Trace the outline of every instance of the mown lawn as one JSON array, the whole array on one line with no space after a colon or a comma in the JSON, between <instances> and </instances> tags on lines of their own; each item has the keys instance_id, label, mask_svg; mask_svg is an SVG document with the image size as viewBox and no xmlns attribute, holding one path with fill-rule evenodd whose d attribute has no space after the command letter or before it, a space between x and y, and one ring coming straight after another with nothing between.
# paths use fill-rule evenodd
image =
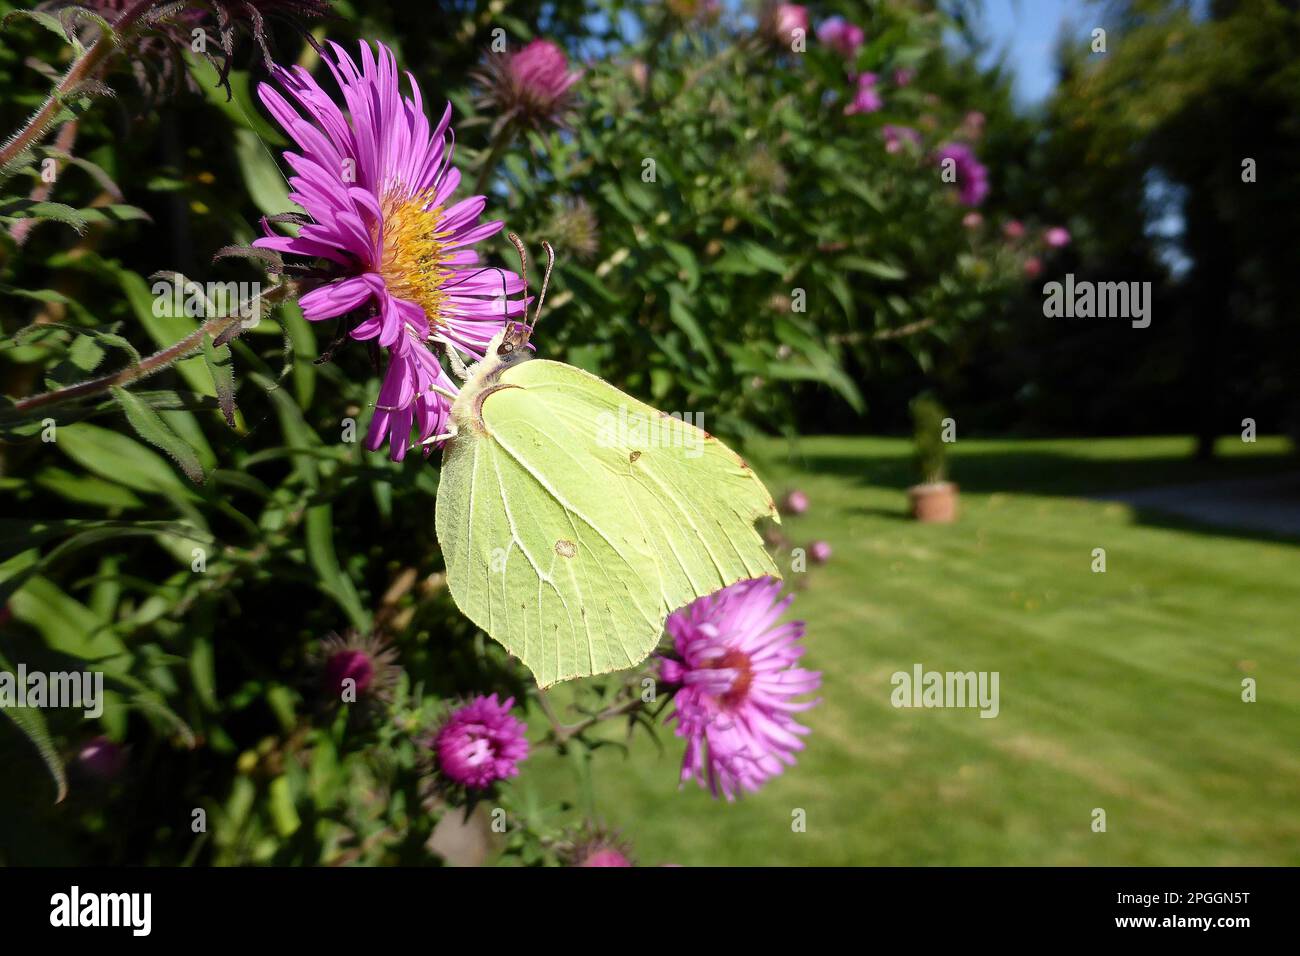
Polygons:
<instances>
[{"instance_id":1,"label":"mown lawn","mask_svg":"<svg viewBox=\"0 0 1300 956\"><path fill-rule=\"evenodd\" d=\"M1300 542L1214 532L1084 496L1146 485L1268 473L1296 468L1281 441L1224 442L1226 461L1206 467L1189 462L1190 441L1177 438L1022 442L961 440L954 448L953 473L964 489L962 518L956 526L924 526L903 519L911 446L894 439L814 438L747 449L775 493L801 486L813 501L809 513L786 524L796 542L824 538L835 548L830 564L787 579L802 588L793 610L808 621L809 664L824 671L823 704L806 716L814 731L799 766L756 795L730 806L693 787L676 789L681 743L667 735L665 754L639 739L627 757L614 746L596 752L593 795L597 813L633 838L641 862L690 864L1269 865L1300 864ZM894 709L889 676L917 663L938 671L999 671L1002 712L982 720L975 710ZM521 778L583 803L570 762L538 755ZM1091 572L1093 548L1107 549L1107 573ZM1256 678L1258 702L1243 703L1241 681ZM1106 810L1106 833L1092 832L1093 808ZM807 832L791 832L795 809L806 811ZM529 721L538 732L545 722L534 710Z\"/></svg>"}]
</instances>

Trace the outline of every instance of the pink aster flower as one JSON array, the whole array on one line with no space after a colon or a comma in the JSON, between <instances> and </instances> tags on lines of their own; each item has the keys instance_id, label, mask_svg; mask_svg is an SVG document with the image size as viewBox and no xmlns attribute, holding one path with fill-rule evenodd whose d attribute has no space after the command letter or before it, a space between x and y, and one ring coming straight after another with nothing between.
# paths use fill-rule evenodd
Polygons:
<instances>
[{"instance_id":1,"label":"pink aster flower","mask_svg":"<svg viewBox=\"0 0 1300 956\"><path fill-rule=\"evenodd\" d=\"M1006 237L1011 240L1016 240L1024 236L1025 230L1024 225L1018 220L1011 220L1003 225L1003 232Z\"/></svg>"},{"instance_id":2,"label":"pink aster flower","mask_svg":"<svg viewBox=\"0 0 1300 956\"><path fill-rule=\"evenodd\" d=\"M806 38L809 26L809 15L806 7L798 4L781 3L770 9L766 16L766 32L782 45L792 49L797 41Z\"/></svg>"},{"instance_id":3,"label":"pink aster flower","mask_svg":"<svg viewBox=\"0 0 1300 956\"><path fill-rule=\"evenodd\" d=\"M785 513L793 515L801 515L807 511L809 504L809 500L805 492L797 489L791 491L785 498L782 504L782 509Z\"/></svg>"},{"instance_id":4,"label":"pink aster flower","mask_svg":"<svg viewBox=\"0 0 1300 956\"><path fill-rule=\"evenodd\" d=\"M1032 279L1041 274L1042 268L1042 264L1040 259L1036 257L1030 257L1024 261L1022 268L1026 277Z\"/></svg>"},{"instance_id":5,"label":"pink aster flower","mask_svg":"<svg viewBox=\"0 0 1300 956\"><path fill-rule=\"evenodd\" d=\"M1045 241L1047 245L1053 248L1062 248L1068 245L1071 241L1071 236L1067 229L1057 226L1048 229L1045 234Z\"/></svg>"},{"instance_id":6,"label":"pink aster flower","mask_svg":"<svg viewBox=\"0 0 1300 956\"><path fill-rule=\"evenodd\" d=\"M821 674L795 666L804 651L798 643L804 632L803 622L776 623L793 598L778 599L782 583L773 577L738 582L671 614L665 627L673 639L673 652L660 661L660 679L675 689L673 704L676 735L687 740L680 781L691 778L731 801L742 791L753 791L795 762L794 753L804 747L800 736L810 731L795 721L791 714L813 707L818 701L794 701L795 697L817 690Z\"/></svg>"},{"instance_id":7,"label":"pink aster flower","mask_svg":"<svg viewBox=\"0 0 1300 956\"><path fill-rule=\"evenodd\" d=\"M429 347L411 332L408 348L392 350L364 443L369 450L376 451L388 443L392 460L401 462L408 451L412 424L417 426L418 439L422 444L433 436L444 434L450 415L450 402L445 396L433 390L434 386L452 394L459 393L459 387L447 374ZM431 451L435 443L422 445L426 457Z\"/></svg>"},{"instance_id":8,"label":"pink aster flower","mask_svg":"<svg viewBox=\"0 0 1300 956\"><path fill-rule=\"evenodd\" d=\"M399 676L399 669L396 665L397 653L384 639L374 636L363 636L353 630L344 635L332 634L324 639L314 655L324 697L330 703L347 702L359 702L367 697L387 702Z\"/></svg>"},{"instance_id":9,"label":"pink aster flower","mask_svg":"<svg viewBox=\"0 0 1300 956\"><path fill-rule=\"evenodd\" d=\"M899 87L906 87L915 79L915 70L908 68L896 68L893 75L895 85Z\"/></svg>"},{"instance_id":10,"label":"pink aster flower","mask_svg":"<svg viewBox=\"0 0 1300 956\"><path fill-rule=\"evenodd\" d=\"M479 222L486 200L480 195L452 202L461 175L451 163L449 104L434 127L425 115L420 90L408 73L411 96L403 96L394 56L386 46L360 43L360 66L336 43L322 58L341 92L347 116L305 69L276 67L272 74L289 99L268 84L258 85L261 101L299 147L283 155L293 170L290 197L309 217L296 236L279 235L264 221L265 235L253 245L319 262L324 268L312 273L323 282L298 300L306 317L314 321L354 314L361 320L349 330L355 340L374 340L391 352L381 405L389 413L371 424L370 447L377 448L387 434L395 460L404 456L409 437L399 427L417 420L423 441L446 417L447 399L426 389L442 375L425 342L456 348L478 357L509 316L521 314L525 301L507 298L524 287L519 275L481 266L473 245L499 232L501 221Z\"/></svg>"},{"instance_id":11,"label":"pink aster flower","mask_svg":"<svg viewBox=\"0 0 1300 956\"><path fill-rule=\"evenodd\" d=\"M853 100L846 106L844 111L846 115L869 113L879 111L883 106L883 100L876 86L878 78L876 74L868 72L859 75L856 80L857 88Z\"/></svg>"},{"instance_id":12,"label":"pink aster flower","mask_svg":"<svg viewBox=\"0 0 1300 956\"><path fill-rule=\"evenodd\" d=\"M611 867L631 867L632 863L622 853L615 849L596 850L577 866L594 868Z\"/></svg>"},{"instance_id":13,"label":"pink aster flower","mask_svg":"<svg viewBox=\"0 0 1300 956\"><path fill-rule=\"evenodd\" d=\"M881 134L885 141L886 152L893 154L901 151L908 145L918 148L921 144L921 133L910 127L887 124L881 127Z\"/></svg>"},{"instance_id":14,"label":"pink aster flower","mask_svg":"<svg viewBox=\"0 0 1300 956\"><path fill-rule=\"evenodd\" d=\"M480 695L451 715L434 737L432 746L440 772L452 782L473 790L484 790L496 781L516 776L518 772L517 764L528 756L529 747L525 737L527 726L512 715L513 697L498 703L497 694L489 696Z\"/></svg>"},{"instance_id":15,"label":"pink aster flower","mask_svg":"<svg viewBox=\"0 0 1300 956\"><path fill-rule=\"evenodd\" d=\"M942 165L948 160L952 161L959 198L962 203L969 206L978 206L989 193L988 170L976 157L973 150L964 143L949 143L940 147L937 153L937 159Z\"/></svg>"},{"instance_id":16,"label":"pink aster flower","mask_svg":"<svg viewBox=\"0 0 1300 956\"><path fill-rule=\"evenodd\" d=\"M809 545L808 552L809 557L817 564L823 564L829 561L832 554L832 549L829 543L822 540L818 540Z\"/></svg>"},{"instance_id":17,"label":"pink aster flower","mask_svg":"<svg viewBox=\"0 0 1300 956\"><path fill-rule=\"evenodd\" d=\"M498 112L500 122L517 122L538 128L563 124L564 116L572 103L572 87L585 75L583 70L570 70L568 60L562 48L550 40L539 38L516 50L490 56L483 68L474 74L482 87L481 105Z\"/></svg>"},{"instance_id":18,"label":"pink aster flower","mask_svg":"<svg viewBox=\"0 0 1300 956\"><path fill-rule=\"evenodd\" d=\"M126 753L123 748L103 735L93 738L83 746L77 756L77 766L88 775L98 780L106 782L116 778L126 766Z\"/></svg>"},{"instance_id":19,"label":"pink aster flower","mask_svg":"<svg viewBox=\"0 0 1300 956\"><path fill-rule=\"evenodd\" d=\"M817 29L818 39L845 59L851 61L856 59L858 52L865 40L865 34L862 28L849 22L842 17L837 16L824 21Z\"/></svg>"},{"instance_id":20,"label":"pink aster flower","mask_svg":"<svg viewBox=\"0 0 1300 956\"><path fill-rule=\"evenodd\" d=\"M979 212L971 211L966 214L962 219L962 223L965 228L973 230L979 228L983 222L983 218Z\"/></svg>"},{"instance_id":21,"label":"pink aster flower","mask_svg":"<svg viewBox=\"0 0 1300 956\"><path fill-rule=\"evenodd\" d=\"M616 831L588 822L563 845L560 854L561 861L570 866L587 868L620 867L634 867L629 844Z\"/></svg>"}]
</instances>

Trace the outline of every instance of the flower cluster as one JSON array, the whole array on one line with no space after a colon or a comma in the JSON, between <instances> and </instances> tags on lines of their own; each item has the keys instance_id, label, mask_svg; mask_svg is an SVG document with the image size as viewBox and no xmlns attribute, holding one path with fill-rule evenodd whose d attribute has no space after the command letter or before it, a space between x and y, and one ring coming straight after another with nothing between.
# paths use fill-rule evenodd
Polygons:
<instances>
[{"instance_id":1,"label":"flower cluster","mask_svg":"<svg viewBox=\"0 0 1300 956\"><path fill-rule=\"evenodd\" d=\"M850 115L876 112L882 109L884 104L883 98L877 88L877 74L866 72L857 76L854 98L846 106L844 111L846 115Z\"/></svg>"},{"instance_id":2,"label":"flower cluster","mask_svg":"<svg viewBox=\"0 0 1300 956\"><path fill-rule=\"evenodd\" d=\"M257 89L262 102L299 148L284 155L293 172L290 197L309 217L294 236L281 235L263 220L264 236L253 245L318 263L316 286L299 299L304 315L313 322L347 315L352 339L374 342L388 351L388 364L365 444L374 451L388 443L392 459L401 461L409 448L413 424L427 453L445 426L456 387L431 348L457 349L477 358L506 321L524 311L525 301L508 297L524 289L518 274L481 266L473 245L500 232L501 221L479 222L486 200L482 195L453 200L461 175L451 162L450 103L435 125L425 115L420 90L408 73L410 96L404 96L394 56L386 46L361 43L359 64L339 45L331 43L323 59L341 93L347 114L303 67L274 68L275 85L264 83Z\"/></svg>"},{"instance_id":3,"label":"flower cluster","mask_svg":"<svg viewBox=\"0 0 1300 956\"><path fill-rule=\"evenodd\" d=\"M572 89L583 75L583 70L571 70L563 50L551 40L535 39L519 49L492 55L476 76L481 88L479 107L496 112L498 126L514 124L536 128L562 125L572 100Z\"/></svg>"},{"instance_id":4,"label":"flower cluster","mask_svg":"<svg viewBox=\"0 0 1300 956\"><path fill-rule=\"evenodd\" d=\"M825 21L817 29L818 39L851 63L856 59L858 52L865 41L865 32L861 27L847 21L843 18L836 16Z\"/></svg>"},{"instance_id":5,"label":"flower cluster","mask_svg":"<svg viewBox=\"0 0 1300 956\"><path fill-rule=\"evenodd\" d=\"M397 653L383 638L371 635L363 636L351 630L345 636L331 634L324 639L316 655L320 689L325 701L331 704L370 701L388 701L401 671L396 665Z\"/></svg>"},{"instance_id":6,"label":"flower cluster","mask_svg":"<svg viewBox=\"0 0 1300 956\"><path fill-rule=\"evenodd\" d=\"M588 821L565 841L560 850L560 860L568 866L584 868L622 868L634 866L630 846L617 831L609 829L602 825Z\"/></svg>"},{"instance_id":7,"label":"flower cluster","mask_svg":"<svg viewBox=\"0 0 1300 956\"><path fill-rule=\"evenodd\" d=\"M512 715L513 697L502 702L495 695L478 696L452 713L429 742L440 774L448 781L472 791L484 791L495 782L517 776L518 764L528 756L529 748L525 735L527 726Z\"/></svg>"},{"instance_id":8,"label":"flower cluster","mask_svg":"<svg viewBox=\"0 0 1300 956\"><path fill-rule=\"evenodd\" d=\"M807 8L801 4L777 3L772 0L766 0L759 14L757 36L763 41L779 51L789 51L800 53L805 51L810 20Z\"/></svg>"},{"instance_id":9,"label":"flower cluster","mask_svg":"<svg viewBox=\"0 0 1300 956\"><path fill-rule=\"evenodd\" d=\"M803 748L801 737L809 732L791 714L814 707L817 701L795 701L796 697L815 691L820 685L820 674L795 666L805 650L799 645L804 629L803 622L777 623L793 598L779 599L781 582L773 577L739 582L671 614L666 625L674 647L660 662L660 679L674 689L672 721L676 723L675 733L687 741L680 780L695 779L713 793L731 800L744 791L753 791L795 762L794 754Z\"/></svg>"},{"instance_id":10,"label":"flower cluster","mask_svg":"<svg viewBox=\"0 0 1300 956\"><path fill-rule=\"evenodd\" d=\"M938 162L942 165L951 164L958 190L958 198L965 205L974 207L981 204L989 192L988 170L978 159L971 147L963 143L954 142L942 145L935 154Z\"/></svg>"},{"instance_id":11,"label":"flower cluster","mask_svg":"<svg viewBox=\"0 0 1300 956\"><path fill-rule=\"evenodd\" d=\"M887 124L881 127L881 135L885 142L886 152L893 154L901 151L909 145L914 148L919 148L922 141L920 133L913 128L906 126Z\"/></svg>"},{"instance_id":12,"label":"flower cluster","mask_svg":"<svg viewBox=\"0 0 1300 956\"><path fill-rule=\"evenodd\" d=\"M1073 238L1069 230L1062 226L1051 226L1037 234L1031 235L1023 223L1017 220L1010 220L1002 226L1003 235L1013 251L1024 256L1021 265L1024 276L1031 280L1037 278L1043 271L1043 255L1050 250L1059 250L1069 245Z\"/></svg>"},{"instance_id":13,"label":"flower cluster","mask_svg":"<svg viewBox=\"0 0 1300 956\"><path fill-rule=\"evenodd\" d=\"M338 44L329 44L322 59L338 91L336 100L303 67L279 68L257 89L262 102L296 145L283 155L291 170L290 197L303 213L293 234L282 233L267 219L255 246L294 258L307 290L298 300L308 320L341 319L350 337L387 351L387 363L366 442L401 461L414 439L428 451L441 441L458 388L442 364L448 353L481 358L487 342L527 305L521 276L482 265L474 245L500 232L500 221L481 222L486 197L455 198L462 177L452 163L451 106L433 122L426 116L420 90L408 73L405 90L392 52L386 46L361 42L355 57ZM778 623L791 598L779 600L779 580L741 581L675 612L666 623L674 648L658 662L662 680L673 688L675 732L688 740L681 779L693 777L727 799L757 788L792 764L806 730L791 716L815 704L800 697L818 689L820 675L799 667L803 622ZM422 741L439 789L478 794L516 775L529 750L525 724L513 714L515 700L476 695L450 713ZM559 123L581 71L572 71L554 43L540 39L488 61L485 95L509 124ZM383 642L354 636L326 640L318 667L323 696L333 700L385 700L398 675L394 654ZM584 866L629 866L627 847L602 829L575 843L571 862ZM596 222L582 201L557 207L554 221L580 255L595 250ZM863 41L862 30L841 22L823 25L822 40L852 61ZM874 74L863 73L850 112L871 112L881 107ZM784 34L807 29L806 10L786 4L778 10L778 26ZM795 513L807 509L806 495L796 491L786 504ZM830 547L819 541L813 560L827 560Z\"/></svg>"}]
</instances>

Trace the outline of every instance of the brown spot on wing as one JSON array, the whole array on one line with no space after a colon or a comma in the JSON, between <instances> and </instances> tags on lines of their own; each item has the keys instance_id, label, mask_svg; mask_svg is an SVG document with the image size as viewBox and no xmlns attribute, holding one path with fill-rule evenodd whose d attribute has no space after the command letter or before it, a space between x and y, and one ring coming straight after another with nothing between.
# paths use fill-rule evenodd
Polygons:
<instances>
[{"instance_id":1,"label":"brown spot on wing","mask_svg":"<svg viewBox=\"0 0 1300 956\"><path fill-rule=\"evenodd\" d=\"M577 552L576 546L573 542L566 539L560 539L555 542L554 549L559 556L566 558L572 558L576 556Z\"/></svg>"}]
</instances>

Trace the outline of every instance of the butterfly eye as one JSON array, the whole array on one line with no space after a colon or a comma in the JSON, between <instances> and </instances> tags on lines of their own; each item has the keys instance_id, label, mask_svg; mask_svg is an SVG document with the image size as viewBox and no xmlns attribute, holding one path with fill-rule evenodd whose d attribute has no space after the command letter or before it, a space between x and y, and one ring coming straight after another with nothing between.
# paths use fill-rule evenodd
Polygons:
<instances>
[{"instance_id":1,"label":"butterfly eye","mask_svg":"<svg viewBox=\"0 0 1300 956\"><path fill-rule=\"evenodd\" d=\"M510 354L513 350L513 344L509 342L503 342L498 349L498 354Z\"/></svg>"}]
</instances>

